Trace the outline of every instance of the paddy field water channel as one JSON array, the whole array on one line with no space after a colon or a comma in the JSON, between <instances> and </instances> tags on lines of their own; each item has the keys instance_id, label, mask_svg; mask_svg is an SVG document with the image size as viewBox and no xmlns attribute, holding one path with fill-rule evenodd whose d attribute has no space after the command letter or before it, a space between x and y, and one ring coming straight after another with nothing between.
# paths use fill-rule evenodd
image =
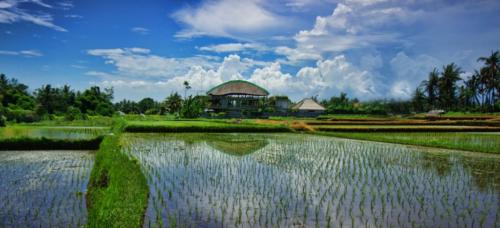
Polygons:
<instances>
[{"instance_id":1,"label":"paddy field water channel","mask_svg":"<svg viewBox=\"0 0 500 228\"><path fill-rule=\"evenodd\" d=\"M150 197L144 227L161 226L248 227L330 227L392 226L401 227L417 226L434 227L500 227L500 156L492 154L471 153L447 150L438 150L393 144L379 143L310 135L292 134L125 134L122 140L124 152L138 161L147 177L150 190Z\"/></svg>"}]
</instances>

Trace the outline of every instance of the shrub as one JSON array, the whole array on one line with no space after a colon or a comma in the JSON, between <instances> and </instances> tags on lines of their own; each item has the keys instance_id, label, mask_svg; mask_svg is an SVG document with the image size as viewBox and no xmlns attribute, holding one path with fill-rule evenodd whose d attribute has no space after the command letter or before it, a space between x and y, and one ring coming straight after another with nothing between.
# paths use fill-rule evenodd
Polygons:
<instances>
[{"instance_id":1,"label":"shrub","mask_svg":"<svg viewBox=\"0 0 500 228\"><path fill-rule=\"evenodd\" d=\"M76 108L77 107L69 106L64 117L66 121L70 121L79 120L85 119L83 114L81 113L80 109Z\"/></svg>"},{"instance_id":2,"label":"shrub","mask_svg":"<svg viewBox=\"0 0 500 228\"><path fill-rule=\"evenodd\" d=\"M100 115L107 116L112 116L114 113L114 109L112 105L107 103L100 103L96 108L96 113Z\"/></svg>"},{"instance_id":3,"label":"shrub","mask_svg":"<svg viewBox=\"0 0 500 228\"><path fill-rule=\"evenodd\" d=\"M6 118L2 115L0 115L0 127L2 127L6 126Z\"/></svg>"},{"instance_id":4,"label":"shrub","mask_svg":"<svg viewBox=\"0 0 500 228\"><path fill-rule=\"evenodd\" d=\"M7 120L9 120L17 122L26 122L30 123L31 122L35 122L40 120L40 117L33 111L21 109L7 109L7 113L6 114Z\"/></svg>"}]
</instances>

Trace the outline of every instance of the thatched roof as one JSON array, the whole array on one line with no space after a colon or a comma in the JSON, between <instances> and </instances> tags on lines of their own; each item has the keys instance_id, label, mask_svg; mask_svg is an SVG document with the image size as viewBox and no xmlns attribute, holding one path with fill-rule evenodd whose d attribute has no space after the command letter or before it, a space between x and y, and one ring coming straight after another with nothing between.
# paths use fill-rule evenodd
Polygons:
<instances>
[{"instance_id":1,"label":"thatched roof","mask_svg":"<svg viewBox=\"0 0 500 228\"><path fill-rule=\"evenodd\" d=\"M292 110L311 110L320 111L324 111L325 109L324 107L313 100L314 99L309 98L305 98L298 103L292 107Z\"/></svg>"},{"instance_id":2,"label":"thatched roof","mask_svg":"<svg viewBox=\"0 0 500 228\"><path fill-rule=\"evenodd\" d=\"M234 81L229 81L221 84L211 89L206 93L209 95L214 95L218 96L229 95L246 95L261 96L265 96L269 95L269 92L261 87L250 82L242 80L232 80Z\"/></svg>"}]
</instances>

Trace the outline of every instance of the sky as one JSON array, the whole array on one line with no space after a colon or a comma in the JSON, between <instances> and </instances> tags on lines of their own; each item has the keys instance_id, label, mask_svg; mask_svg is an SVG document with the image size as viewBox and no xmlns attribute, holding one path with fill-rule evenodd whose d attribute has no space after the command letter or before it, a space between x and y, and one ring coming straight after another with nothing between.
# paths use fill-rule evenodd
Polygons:
<instances>
[{"instance_id":1,"label":"sky","mask_svg":"<svg viewBox=\"0 0 500 228\"><path fill-rule=\"evenodd\" d=\"M206 1L176 0L104 0L59 1L45 0L0 0L0 72L27 84L32 90L46 84L61 86L67 84L78 91L92 86L113 87L116 101L124 99L137 100L147 97L162 100L174 91L184 94L183 81L191 83L190 94L203 94L213 86L229 80L239 79L251 81L267 89L273 95L287 95L294 101L313 96L328 98L343 92L362 101L382 98L409 99L416 87L434 68L441 69L443 65L453 62L461 67L464 79L481 66L476 59L500 48L500 0L339 0L210 0Z\"/></svg>"}]
</instances>

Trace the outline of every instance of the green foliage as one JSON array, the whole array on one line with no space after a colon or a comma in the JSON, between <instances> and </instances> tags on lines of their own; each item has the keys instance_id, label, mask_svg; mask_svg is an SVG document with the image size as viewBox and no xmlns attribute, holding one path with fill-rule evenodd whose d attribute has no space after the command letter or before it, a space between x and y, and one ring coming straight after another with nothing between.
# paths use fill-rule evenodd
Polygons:
<instances>
[{"instance_id":1,"label":"green foliage","mask_svg":"<svg viewBox=\"0 0 500 228\"><path fill-rule=\"evenodd\" d=\"M111 103L101 103L97 105L95 112L100 115L105 116L112 116L114 113L114 109Z\"/></svg>"},{"instance_id":2,"label":"green foliage","mask_svg":"<svg viewBox=\"0 0 500 228\"><path fill-rule=\"evenodd\" d=\"M0 127L2 127L6 126L6 118L2 115L0 113Z\"/></svg>"},{"instance_id":3,"label":"green foliage","mask_svg":"<svg viewBox=\"0 0 500 228\"><path fill-rule=\"evenodd\" d=\"M447 111L472 111L493 112L497 110L495 106L500 96L500 52L496 51L487 57L481 57L477 60L485 64L471 76L463 81L463 86L457 83L462 80L459 76L462 72L458 66L453 63L443 66L443 71L439 72L435 69L429 74L429 78L421 83L427 98L426 109L444 109Z\"/></svg>"},{"instance_id":4,"label":"green foliage","mask_svg":"<svg viewBox=\"0 0 500 228\"><path fill-rule=\"evenodd\" d=\"M50 114L54 114L65 113L68 107L77 105L75 103L76 95L74 91L67 85L60 88L54 88L50 85L45 85L40 88L36 90L34 94L37 102L37 112L39 115Z\"/></svg>"},{"instance_id":5,"label":"green foliage","mask_svg":"<svg viewBox=\"0 0 500 228\"><path fill-rule=\"evenodd\" d=\"M205 103L203 99L203 97L196 97L190 96L184 100L180 113L181 117L186 118L196 118L200 117L203 112L205 107Z\"/></svg>"},{"instance_id":6,"label":"green foliage","mask_svg":"<svg viewBox=\"0 0 500 228\"><path fill-rule=\"evenodd\" d=\"M143 222L143 218L147 205L149 190L146 179L138 163L133 161L121 151L120 139L121 133L125 125L124 120L116 120L113 126L113 135L106 136L101 144L96 156L95 162L88 185L87 201L88 205L88 227L140 227Z\"/></svg>"},{"instance_id":7,"label":"green foliage","mask_svg":"<svg viewBox=\"0 0 500 228\"><path fill-rule=\"evenodd\" d=\"M39 121L41 119L39 115L35 112L30 110L19 109L15 109L7 108L7 110L6 114L7 120L14 121L18 123L23 122L27 122L27 123Z\"/></svg>"},{"instance_id":8,"label":"green foliage","mask_svg":"<svg viewBox=\"0 0 500 228\"><path fill-rule=\"evenodd\" d=\"M111 101L113 97L113 89L105 89L103 93L97 85L86 90L82 93L77 95L76 102L82 113L91 114L99 114L107 116L111 116L114 111Z\"/></svg>"},{"instance_id":9,"label":"green foliage","mask_svg":"<svg viewBox=\"0 0 500 228\"><path fill-rule=\"evenodd\" d=\"M182 107L182 99L180 95L176 92L177 93L173 93L168 96L163 103L164 108L165 108L168 113L172 114L180 112L180 111Z\"/></svg>"},{"instance_id":10,"label":"green foliage","mask_svg":"<svg viewBox=\"0 0 500 228\"><path fill-rule=\"evenodd\" d=\"M82 120L87 119L87 116L81 113L80 109L79 109L75 107L72 106L68 107L65 115L64 118L67 121Z\"/></svg>"},{"instance_id":11,"label":"green foliage","mask_svg":"<svg viewBox=\"0 0 500 228\"><path fill-rule=\"evenodd\" d=\"M0 150L94 150L98 149L101 142L103 138L101 136L91 139L80 139L76 140L62 139L38 138L18 137L12 138L8 138L0 140Z\"/></svg>"}]
</instances>

